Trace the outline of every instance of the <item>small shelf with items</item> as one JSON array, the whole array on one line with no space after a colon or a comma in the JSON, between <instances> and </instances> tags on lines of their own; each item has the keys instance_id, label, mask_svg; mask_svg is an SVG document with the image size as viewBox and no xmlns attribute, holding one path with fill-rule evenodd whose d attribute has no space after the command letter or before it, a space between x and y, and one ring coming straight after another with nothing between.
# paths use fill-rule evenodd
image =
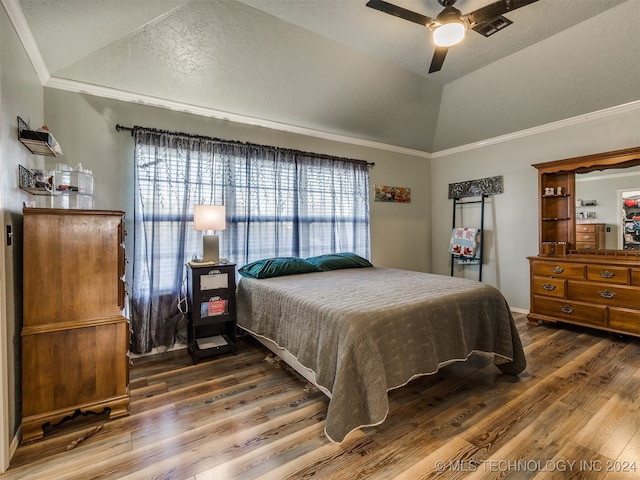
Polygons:
<instances>
[{"instance_id":1,"label":"small shelf with items","mask_svg":"<svg viewBox=\"0 0 640 480\"><path fill-rule=\"evenodd\" d=\"M564 255L574 240L573 224L575 210L572 202L574 186L572 177L564 172L555 173L540 173L539 178L540 190L539 213L540 224L539 233L540 253L547 255Z\"/></svg>"},{"instance_id":2,"label":"small shelf with items","mask_svg":"<svg viewBox=\"0 0 640 480\"><path fill-rule=\"evenodd\" d=\"M593 211L578 211L576 215L576 219L579 220L592 220L597 218L597 212Z\"/></svg>"},{"instance_id":3,"label":"small shelf with items","mask_svg":"<svg viewBox=\"0 0 640 480\"><path fill-rule=\"evenodd\" d=\"M45 170L30 170L19 164L19 188L33 195L49 196L55 194L53 187L53 179L52 172Z\"/></svg>"},{"instance_id":4,"label":"small shelf with items","mask_svg":"<svg viewBox=\"0 0 640 480\"><path fill-rule=\"evenodd\" d=\"M17 117L18 125L18 140L32 153L37 155L52 156L59 156L55 149L56 142L52 135L46 131L34 131L20 116Z\"/></svg>"},{"instance_id":5,"label":"small shelf with items","mask_svg":"<svg viewBox=\"0 0 640 480\"><path fill-rule=\"evenodd\" d=\"M597 212L592 210L585 210L586 208L593 207L597 206L597 200L588 200L576 199L576 220L591 220L597 218Z\"/></svg>"},{"instance_id":6,"label":"small shelf with items","mask_svg":"<svg viewBox=\"0 0 640 480\"><path fill-rule=\"evenodd\" d=\"M65 165L58 164L59 169L51 171L38 169L30 170L19 164L19 188L33 195L49 198L44 201L42 207L76 209L93 209L93 197L94 179L92 173L76 170L72 170Z\"/></svg>"}]
</instances>

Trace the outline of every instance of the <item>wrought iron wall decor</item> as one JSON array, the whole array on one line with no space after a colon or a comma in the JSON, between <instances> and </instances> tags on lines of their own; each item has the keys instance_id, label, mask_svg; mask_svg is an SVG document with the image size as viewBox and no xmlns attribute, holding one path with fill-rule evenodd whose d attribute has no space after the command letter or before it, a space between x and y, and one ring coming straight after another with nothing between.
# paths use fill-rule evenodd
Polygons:
<instances>
[{"instance_id":1,"label":"wrought iron wall decor","mask_svg":"<svg viewBox=\"0 0 640 480\"><path fill-rule=\"evenodd\" d=\"M495 177L490 177L462 182L449 184L448 197L450 199L458 199L468 197L475 197L485 195L503 194L503 176L493 176Z\"/></svg>"}]
</instances>

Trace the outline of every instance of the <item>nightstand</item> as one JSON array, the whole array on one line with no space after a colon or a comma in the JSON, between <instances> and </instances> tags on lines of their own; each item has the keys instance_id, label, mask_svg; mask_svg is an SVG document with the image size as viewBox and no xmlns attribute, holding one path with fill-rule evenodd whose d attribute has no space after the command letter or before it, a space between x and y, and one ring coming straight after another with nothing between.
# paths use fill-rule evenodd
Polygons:
<instances>
[{"instance_id":1,"label":"nightstand","mask_svg":"<svg viewBox=\"0 0 640 480\"><path fill-rule=\"evenodd\" d=\"M195 364L202 358L228 353L237 354L236 337L235 264L198 265L188 264L188 278L187 289L189 309L188 318L188 350Z\"/></svg>"}]
</instances>

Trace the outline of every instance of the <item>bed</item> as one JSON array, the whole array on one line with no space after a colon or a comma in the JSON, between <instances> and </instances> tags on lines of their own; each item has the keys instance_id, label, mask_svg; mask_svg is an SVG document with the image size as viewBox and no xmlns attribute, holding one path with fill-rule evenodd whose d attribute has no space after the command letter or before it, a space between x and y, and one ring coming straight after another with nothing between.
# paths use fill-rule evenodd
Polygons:
<instances>
[{"instance_id":1,"label":"bed","mask_svg":"<svg viewBox=\"0 0 640 480\"><path fill-rule=\"evenodd\" d=\"M451 362L464 361L475 351L492 355L497 368L505 374L517 375L525 369L526 363L521 343L507 302L497 288L471 280L402 270L370 266L260 278L241 277L236 292L238 325L270 348L325 393L330 398L324 429L326 435L332 442L342 442L352 430L383 423L389 410L388 391L402 386L417 377L434 373Z\"/></svg>"}]
</instances>

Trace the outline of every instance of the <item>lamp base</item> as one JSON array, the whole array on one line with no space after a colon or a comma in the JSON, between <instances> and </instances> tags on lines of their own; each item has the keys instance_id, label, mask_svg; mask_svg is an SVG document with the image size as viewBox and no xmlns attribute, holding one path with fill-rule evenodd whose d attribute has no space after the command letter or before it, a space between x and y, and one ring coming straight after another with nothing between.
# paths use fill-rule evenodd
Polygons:
<instances>
[{"instance_id":1,"label":"lamp base","mask_svg":"<svg viewBox=\"0 0 640 480\"><path fill-rule=\"evenodd\" d=\"M220 259L219 254L219 235L203 235L203 257L202 261L205 263L213 262L214 263L219 263Z\"/></svg>"}]
</instances>

